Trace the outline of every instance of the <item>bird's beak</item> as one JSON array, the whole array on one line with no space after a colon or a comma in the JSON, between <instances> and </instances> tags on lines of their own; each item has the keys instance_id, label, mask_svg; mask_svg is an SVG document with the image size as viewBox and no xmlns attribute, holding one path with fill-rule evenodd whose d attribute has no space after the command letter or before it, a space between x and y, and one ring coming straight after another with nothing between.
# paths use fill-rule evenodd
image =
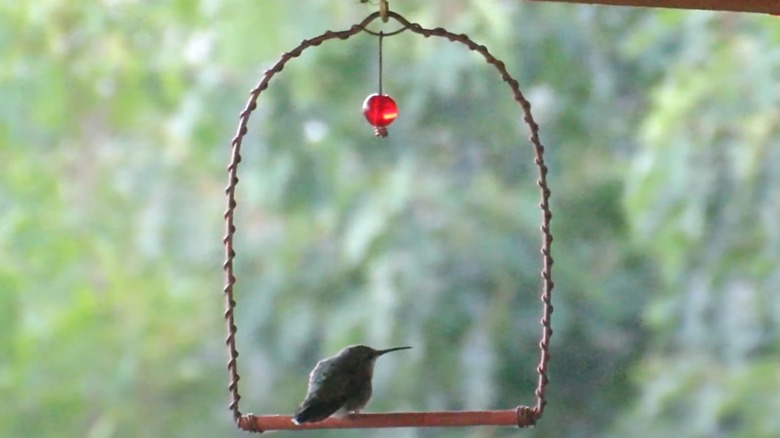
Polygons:
<instances>
[{"instance_id":1,"label":"bird's beak","mask_svg":"<svg viewBox=\"0 0 780 438\"><path fill-rule=\"evenodd\" d=\"M387 353L400 350L410 349L413 347L409 346L405 346L403 347L397 347L383 350L379 350L375 353L377 357Z\"/></svg>"}]
</instances>

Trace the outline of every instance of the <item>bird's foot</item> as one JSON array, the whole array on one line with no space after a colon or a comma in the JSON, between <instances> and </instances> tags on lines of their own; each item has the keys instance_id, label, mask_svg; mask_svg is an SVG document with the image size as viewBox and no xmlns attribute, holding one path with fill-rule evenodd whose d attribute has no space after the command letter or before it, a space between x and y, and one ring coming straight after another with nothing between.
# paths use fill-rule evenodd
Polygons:
<instances>
[{"instance_id":1,"label":"bird's foot","mask_svg":"<svg viewBox=\"0 0 780 438\"><path fill-rule=\"evenodd\" d=\"M363 416L363 414L358 410L354 410L356 411L349 411L347 414L347 418L352 419L354 419L353 420Z\"/></svg>"}]
</instances>

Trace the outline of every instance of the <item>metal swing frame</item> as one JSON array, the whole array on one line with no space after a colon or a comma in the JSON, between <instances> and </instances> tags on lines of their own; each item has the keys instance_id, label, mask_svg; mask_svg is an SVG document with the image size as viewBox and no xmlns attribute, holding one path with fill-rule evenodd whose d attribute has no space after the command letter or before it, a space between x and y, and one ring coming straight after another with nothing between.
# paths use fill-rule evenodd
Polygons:
<instances>
[{"instance_id":1,"label":"metal swing frame","mask_svg":"<svg viewBox=\"0 0 780 438\"><path fill-rule=\"evenodd\" d=\"M553 239L550 229L551 213L549 205L550 192L547 182L548 169L544 161L544 149L539 138L539 127L532 117L530 104L523 95L516 80L508 72L504 63L491 54L485 46L477 44L466 35L452 33L442 28L429 29L408 21L402 16L388 9L386 1L382 1L378 12L372 13L361 22L344 31L328 31L311 39L304 40L294 49L283 54L277 63L265 72L257 86L251 90L249 100L240 114L237 132L232 140L226 192L227 206L224 216L226 233L224 237L225 259L223 266L225 279L224 288L225 316L226 320L230 403L229 407L237 427L245 431L256 432L275 430L413 427L519 426L531 427L542 417L546 404L545 393L548 382L548 370L550 339L552 335L551 316L553 309L551 298L553 287L551 246ZM403 26L399 31L380 35L387 36L407 30L425 37L439 37L465 46L470 50L478 53L497 70L501 78L509 87L515 100L522 108L524 121L528 126L538 172L537 184L541 195L539 206L542 213L541 231L542 235L541 254L542 259L541 288L542 315L541 320L540 360L536 369L538 376L534 407L520 405L512 409L485 411L408 412L359 414L343 419L330 418L320 422L294 426L289 415L264 415L242 414L239 407L238 383L240 379L237 368L236 327L234 316L235 307L234 288L236 281L233 264L235 253L233 241L236 230L234 219L236 205L235 191L238 183L238 166L241 161L240 151L250 117L262 92L266 90L272 78L283 69L288 62L302 54L305 50L333 39L345 40L361 32L379 35L366 27L378 18L386 22L391 18Z\"/></svg>"}]
</instances>

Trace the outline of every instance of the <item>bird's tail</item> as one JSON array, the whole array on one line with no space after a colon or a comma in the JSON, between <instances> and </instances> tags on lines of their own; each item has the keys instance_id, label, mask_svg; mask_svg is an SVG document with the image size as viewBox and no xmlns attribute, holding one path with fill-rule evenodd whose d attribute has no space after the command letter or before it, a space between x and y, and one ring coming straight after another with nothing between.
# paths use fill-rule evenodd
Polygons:
<instances>
[{"instance_id":1,"label":"bird's tail","mask_svg":"<svg viewBox=\"0 0 780 438\"><path fill-rule=\"evenodd\" d=\"M342 403L334 403L312 402L310 403L306 403L299 408L293 417L292 422L297 425L309 422L316 422L324 420L334 414L341 407Z\"/></svg>"}]
</instances>

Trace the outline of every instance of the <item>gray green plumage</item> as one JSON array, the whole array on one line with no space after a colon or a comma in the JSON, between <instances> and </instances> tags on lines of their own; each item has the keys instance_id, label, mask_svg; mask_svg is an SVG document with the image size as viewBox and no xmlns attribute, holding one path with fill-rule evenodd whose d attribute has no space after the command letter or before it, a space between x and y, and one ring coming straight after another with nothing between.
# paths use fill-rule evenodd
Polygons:
<instances>
[{"instance_id":1,"label":"gray green plumage","mask_svg":"<svg viewBox=\"0 0 780 438\"><path fill-rule=\"evenodd\" d=\"M383 354L412 347L399 347L382 350L378 350L362 345L353 345L343 349L336 355L319 361L309 375L308 391L305 398L293 417L293 422L297 424L321 421L333 415L342 416L352 413L357 413L365 407L372 394L372 379L374 366L376 359Z\"/></svg>"}]
</instances>

